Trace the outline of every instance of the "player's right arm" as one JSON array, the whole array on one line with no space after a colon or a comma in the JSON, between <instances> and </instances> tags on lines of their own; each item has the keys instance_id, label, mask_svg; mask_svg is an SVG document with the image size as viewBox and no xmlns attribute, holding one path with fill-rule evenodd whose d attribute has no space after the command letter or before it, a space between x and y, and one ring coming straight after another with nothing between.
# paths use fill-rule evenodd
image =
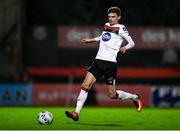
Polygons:
<instances>
[{"instance_id":1,"label":"player's right arm","mask_svg":"<svg viewBox=\"0 0 180 131\"><path fill-rule=\"evenodd\" d=\"M96 42L94 38L84 38L86 39L82 39L81 42L82 43L89 43Z\"/></svg>"},{"instance_id":2,"label":"player's right arm","mask_svg":"<svg viewBox=\"0 0 180 131\"><path fill-rule=\"evenodd\" d=\"M81 40L81 43L90 43L100 41L101 37L100 35L99 37L91 38L86 38Z\"/></svg>"}]
</instances>

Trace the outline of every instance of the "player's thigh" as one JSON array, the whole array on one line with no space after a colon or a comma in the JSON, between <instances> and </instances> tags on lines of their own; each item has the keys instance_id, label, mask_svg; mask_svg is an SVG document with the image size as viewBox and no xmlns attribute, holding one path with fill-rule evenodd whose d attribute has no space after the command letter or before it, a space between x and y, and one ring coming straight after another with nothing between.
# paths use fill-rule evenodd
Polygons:
<instances>
[{"instance_id":1,"label":"player's thigh","mask_svg":"<svg viewBox=\"0 0 180 131\"><path fill-rule=\"evenodd\" d=\"M106 84L107 85L115 85L116 81L117 72L116 65L115 63L111 63L108 65L106 65L106 67L104 71L104 76Z\"/></svg>"},{"instance_id":2,"label":"player's thigh","mask_svg":"<svg viewBox=\"0 0 180 131\"><path fill-rule=\"evenodd\" d=\"M86 89L90 89L96 81L96 79L93 74L87 71L84 81L82 84L82 86L86 88Z\"/></svg>"},{"instance_id":3,"label":"player's thigh","mask_svg":"<svg viewBox=\"0 0 180 131\"><path fill-rule=\"evenodd\" d=\"M116 95L116 90L115 85L106 85L106 89L108 94L108 96L112 97Z\"/></svg>"}]
</instances>

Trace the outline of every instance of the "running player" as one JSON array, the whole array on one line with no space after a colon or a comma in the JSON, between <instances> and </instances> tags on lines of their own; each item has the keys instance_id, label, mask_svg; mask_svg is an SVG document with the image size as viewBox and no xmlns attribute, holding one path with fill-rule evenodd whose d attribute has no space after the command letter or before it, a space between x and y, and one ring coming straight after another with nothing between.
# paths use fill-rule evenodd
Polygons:
<instances>
[{"instance_id":1,"label":"running player","mask_svg":"<svg viewBox=\"0 0 180 131\"><path fill-rule=\"evenodd\" d=\"M106 87L108 94L108 95L111 99L115 99L130 100L133 102L138 112L142 111L142 102L139 95L137 94L133 94L120 90L116 90L115 85L117 73L117 60L116 60L118 52L122 53L122 54L126 53L127 50L132 48L135 44L124 25L118 23L121 17L121 12L120 8L116 7L110 7L107 12L109 22L104 25L104 29L101 35L101 36L94 38L86 38L81 40L82 43L90 43L100 41L99 49L93 63L88 69L83 83L82 84L81 90L77 99L77 103L75 111L65 111L66 116L74 120L74 121L78 121L79 119L80 112L85 102L88 95L88 92L96 81L98 79L104 76L105 81L106 83ZM126 46L121 46L124 38L127 42Z\"/></svg>"}]
</instances>

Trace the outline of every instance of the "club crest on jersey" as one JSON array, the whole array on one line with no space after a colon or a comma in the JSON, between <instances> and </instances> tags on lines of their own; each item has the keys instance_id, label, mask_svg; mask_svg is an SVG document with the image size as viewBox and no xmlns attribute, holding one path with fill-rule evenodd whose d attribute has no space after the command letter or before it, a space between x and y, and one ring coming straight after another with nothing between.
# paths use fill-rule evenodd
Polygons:
<instances>
[{"instance_id":1,"label":"club crest on jersey","mask_svg":"<svg viewBox=\"0 0 180 131\"><path fill-rule=\"evenodd\" d=\"M123 31L127 32L127 31L126 27L123 27Z\"/></svg>"},{"instance_id":2,"label":"club crest on jersey","mask_svg":"<svg viewBox=\"0 0 180 131\"><path fill-rule=\"evenodd\" d=\"M102 40L105 41L105 42L110 40L111 38L111 34L108 32L104 33L102 36Z\"/></svg>"}]
</instances>

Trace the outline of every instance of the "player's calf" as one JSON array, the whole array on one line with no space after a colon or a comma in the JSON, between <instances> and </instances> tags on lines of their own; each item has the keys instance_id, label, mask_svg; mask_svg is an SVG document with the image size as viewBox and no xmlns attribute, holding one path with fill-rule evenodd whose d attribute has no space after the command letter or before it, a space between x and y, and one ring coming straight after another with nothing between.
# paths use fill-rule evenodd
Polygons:
<instances>
[{"instance_id":1,"label":"player's calf","mask_svg":"<svg viewBox=\"0 0 180 131\"><path fill-rule=\"evenodd\" d=\"M117 99L118 97L118 93L117 92L114 94L108 94L108 97L112 99Z\"/></svg>"}]
</instances>

